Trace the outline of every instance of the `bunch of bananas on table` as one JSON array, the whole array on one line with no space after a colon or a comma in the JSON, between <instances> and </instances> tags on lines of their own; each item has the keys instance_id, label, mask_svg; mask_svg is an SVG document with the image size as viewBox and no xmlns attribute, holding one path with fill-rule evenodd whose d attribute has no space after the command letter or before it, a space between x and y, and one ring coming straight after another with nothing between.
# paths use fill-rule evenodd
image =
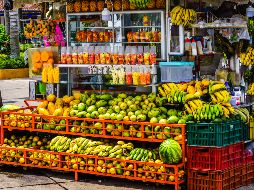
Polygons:
<instances>
[{"instance_id":1,"label":"bunch of bananas on table","mask_svg":"<svg viewBox=\"0 0 254 190\"><path fill-rule=\"evenodd\" d=\"M245 53L241 53L240 55L240 59L242 64L247 66L252 65L254 64L254 48L250 47L248 47L246 52Z\"/></svg>"},{"instance_id":2,"label":"bunch of bananas on table","mask_svg":"<svg viewBox=\"0 0 254 190\"><path fill-rule=\"evenodd\" d=\"M172 19L172 23L175 25L180 25L187 26L195 22L197 14L196 13L193 9L185 9L180 6L175 6L177 7L174 7L170 13L171 19Z\"/></svg>"},{"instance_id":3,"label":"bunch of bananas on table","mask_svg":"<svg viewBox=\"0 0 254 190\"><path fill-rule=\"evenodd\" d=\"M193 114L195 120L200 121L205 120L209 121L214 120L217 118L225 117L229 117L230 114L234 112L234 109L231 107L225 105L217 104L213 105L209 104L204 104L203 106L198 108Z\"/></svg>"},{"instance_id":4,"label":"bunch of bananas on table","mask_svg":"<svg viewBox=\"0 0 254 190\"><path fill-rule=\"evenodd\" d=\"M247 93L250 95L254 95L254 83L253 83L249 85Z\"/></svg>"},{"instance_id":5,"label":"bunch of bananas on table","mask_svg":"<svg viewBox=\"0 0 254 190\"><path fill-rule=\"evenodd\" d=\"M216 103L220 103L224 102L226 103L230 101L231 97L229 93L226 89L226 86L222 83L218 83L220 84L213 84L209 86L209 93L211 97L212 102L216 104Z\"/></svg>"},{"instance_id":6,"label":"bunch of bananas on table","mask_svg":"<svg viewBox=\"0 0 254 190\"><path fill-rule=\"evenodd\" d=\"M60 152L64 152L69 149L71 141L71 139L67 137L63 136L58 136L54 138L53 138L50 143L50 150Z\"/></svg>"},{"instance_id":7,"label":"bunch of bananas on table","mask_svg":"<svg viewBox=\"0 0 254 190\"><path fill-rule=\"evenodd\" d=\"M186 111L187 111L188 114L192 114L199 108L203 106L203 102L199 99L200 97L198 95L188 94L185 97L185 102L184 106Z\"/></svg>"},{"instance_id":8,"label":"bunch of bananas on table","mask_svg":"<svg viewBox=\"0 0 254 190\"><path fill-rule=\"evenodd\" d=\"M241 119L244 123L248 123L250 119L250 113L248 109L246 108L238 108L236 109L235 109L233 114L235 115L239 115L241 118Z\"/></svg>"}]
</instances>

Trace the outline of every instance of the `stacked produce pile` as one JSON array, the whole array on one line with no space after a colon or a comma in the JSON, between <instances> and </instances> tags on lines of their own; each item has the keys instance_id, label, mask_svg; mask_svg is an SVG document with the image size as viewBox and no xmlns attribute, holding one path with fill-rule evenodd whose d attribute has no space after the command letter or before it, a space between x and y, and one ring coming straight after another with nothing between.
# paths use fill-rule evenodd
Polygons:
<instances>
[{"instance_id":1,"label":"stacked produce pile","mask_svg":"<svg viewBox=\"0 0 254 190\"><path fill-rule=\"evenodd\" d=\"M193 9L187 9L180 7L182 6L177 6L175 7L174 7L170 13L171 18L172 22L174 25L178 25L189 26L189 25L194 23L196 19L197 14L196 13Z\"/></svg>"},{"instance_id":2,"label":"stacked produce pile","mask_svg":"<svg viewBox=\"0 0 254 190\"><path fill-rule=\"evenodd\" d=\"M208 81L204 80L202 81L192 81L188 83L180 84L170 83L162 84L158 89L161 96L167 99L168 103L184 105L185 111L193 116L195 121L212 121L222 119L229 118L231 114L237 115L234 109L230 103L231 96L227 90L226 91L226 86L222 83L217 82L213 81Z\"/></svg>"},{"instance_id":3,"label":"stacked produce pile","mask_svg":"<svg viewBox=\"0 0 254 190\"><path fill-rule=\"evenodd\" d=\"M92 1L84 0L69 0L67 4L67 11L68 13L77 12L75 13L84 12L89 12L102 11L105 3L108 9L108 10L112 11L113 10L117 11L126 10L147 9L153 9L158 8L156 9L161 9L165 8L166 2L163 0L147 0L143 1L139 0L124 0L122 1L118 0L110 1L106 1L106 2L101 0L97 1L91 0Z\"/></svg>"},{"instance_id":4,"label":"stacked produce pile","mask_svg":"<svg viewBox=\"0 0 254 190\"><path fill-rule=\"evenodd\" d=\"M182 161L182 151L180 146L175 140L165 140L159 147L155 149L135 148L132 142L117 141L117 142L106 140L99 141L85 138L82 137L74 138L63 136L57 136L50 140L44 137L42 139L37 136L15 136L13 135L9 138L5 138L4 143L1 147L0 155L1 161L12 162L16 162L23 165L26 162L33 165L41 166L62 167L66 169L85 170L115 175L134 176L134 173L137 169L138 177L145 179L154 179L165 180L165 176L169 181L174 182L176 176L173 169L162 164L176 164ZM134 170L134 163L130 160L143 161L138 165L136 170ZM179 179L183 179L184 170L180 170L178 174ZM61 156L56 152L65 152L70 154ZM24 148L30 148L25 156ZM12 149L16 147L20 149ZM50 151L42 151L44 150L52 150ZM63 162L62 166L59 165Z\"/></svg>"}]
</instances>

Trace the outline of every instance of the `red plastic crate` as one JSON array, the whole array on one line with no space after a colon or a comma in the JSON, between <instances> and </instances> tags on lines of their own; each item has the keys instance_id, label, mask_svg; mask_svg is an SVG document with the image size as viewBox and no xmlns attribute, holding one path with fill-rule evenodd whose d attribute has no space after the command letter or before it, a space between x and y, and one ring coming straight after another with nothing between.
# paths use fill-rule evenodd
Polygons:
<instances>
[{"instance_id":1,"label":"red plastic crate","mask_svg":"<svg viewBox=\"0 0 254 190\"><path fill-rule=\"evenodd\" d=\"M215 147L217 148L210 147L188 146L187 149L188 155L187 153L188 167L189 169L204 170L223 170L241 165L243 164L242 161L243 161L242 157L243 157L244 144L241 142L242 143L238 143L223 147Z\"/></svg>"},{"instance_id":2,"label":"red plastic crate","mask_svg":"<svg viewBox=\"0 0 254 190\"><path fill-rule=\"evenodd\" d=\"M242 171L242 185L244 186L254 183L254 162L253 162L250 164L244 165Z\"/></svg>"},{"instance_id":3,"label":"red plastic crate","mask_svg":"<svg viewBox=\"0 0 254 190\"><path fill-rule=\"evenodd\" d=\"M238 166L238 167L233 168L222 171L205 171L193 170L189 169L188 172L188 190L231 190L239 187L242 186L242 166Z\"/></svg>"}]
</instances>

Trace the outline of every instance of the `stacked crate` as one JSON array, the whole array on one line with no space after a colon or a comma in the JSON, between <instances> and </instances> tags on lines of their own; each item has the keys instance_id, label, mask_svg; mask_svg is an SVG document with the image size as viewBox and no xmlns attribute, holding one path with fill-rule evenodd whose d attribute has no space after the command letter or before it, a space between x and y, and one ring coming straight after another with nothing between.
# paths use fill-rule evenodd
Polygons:
<instances>
[{"instance_id":1,"label":"stacked crate","mask_svg":"<svg viewBox=\"0 0 254 190\"><path fill-rule=\"evenodd\" d=\"M254 175L254 171L252 159L249 155L244 154L244 142L246 139L246 130L239 119L233 119L219 123L187 123L187 146L188 190L230 190L253 182Z\"/></svg>"}]
</instances>

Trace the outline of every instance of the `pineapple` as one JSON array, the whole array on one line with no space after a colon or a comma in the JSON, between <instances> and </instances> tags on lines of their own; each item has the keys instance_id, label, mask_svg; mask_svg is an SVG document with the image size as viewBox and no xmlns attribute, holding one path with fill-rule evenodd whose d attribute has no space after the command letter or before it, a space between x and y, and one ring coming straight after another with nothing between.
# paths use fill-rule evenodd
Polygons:
<instances>
[{"instance_id":1,"label":"pineapple","mask_svg":"<svg viewBox=\"0 0 254 190\"><path fill-rule=\"evenodd\" d=\"M165 4L166 4L165 0L156 0L156 8L160 9L165 8Z\"/></svg>"},{"instance_id":2,"label":"pineapple","mask_svg":"<svg viewBox=\"0 0 254 190\"><path fill-rule=\"evenodd\" d=\"M88 0L84 0L83 2L82 0L81 8L82 12L88 12L89 10L89 1Z\"/></svg>"},{"instance_id":3,"label":"pineapple","mask_svg":"<svg viewBox=\"0 0 254 190\"><path fill-rule=\"evenodd\" d=\"M97 9L97 4L95 0L91 0L93 1L90 1L90 10L91 12L95 12Z\"/></svg>"},{"instance_id":4,"label":"pineapple","mask_svg":"<svg viewBox=\"0 0 254 190\"><path fill-rule=\"evenodd\" d=\"M74 11L77 13L81 11L81 2L82 1L78 0L74 3Z\"/></svg>"},{"instance_id":5,"label":"pineapple","mask_svg":"<svg viewBox=\"0 0 254 190\"><path fill-rule=\"evenodd\" d=\"M112 11L113 6L111 2L112 1L106 1L107 7L108 10Z\"/></svg>"},{"instance_id":6,"label":"pineapple","mask_svg":"<svg viewBox=\"0 0 254 190\"><path fill-rule=\"evenodd\" d=\"M123 3L122 6L123 10L129 10L130 9L130 5L129 0L123 0L122 3Z\"/></svg>"},{"instance_id":7,"label":"pineapple","mask_svg":"<svg viewBox=\"0 0 254 190\"><path fill-rule=\"evenodd\" d=\"M114 9L117 11L121 10L122 7L121 0L115 0L114 3Z\"/></svg>"},{"instance_id":8,"label":"pineapple","mask_svg":"<svg viewBox=\"0 0 254 190\"><path fill-rule=\"evenodd\" d=\"M101 0L97 2L98 11L103 11L104 7L104 1L101 1Z\"/></svg>"},{"instance_id":9,"label":"pineapple","mask_svg":"<svg viewBox=\"0 0 254 190\"><path fill-rule=\"evenodd\" d=\"M155 0L151 0L147 5L147 8L150 9L154 9L156 5L156 1Z\"/></svg>"},{"instance_id":10,"label":"pineapple","mask_svg":"<svg viewBox=\"0 0 254 190\"><path fill-rule=\"evenodd\" d=\"M72 13L73 11L74 6L73 8L74 4L72 0L68 0L70 1L67 1L67 11L68 13Z\"/></svg>"}]
</instances>

